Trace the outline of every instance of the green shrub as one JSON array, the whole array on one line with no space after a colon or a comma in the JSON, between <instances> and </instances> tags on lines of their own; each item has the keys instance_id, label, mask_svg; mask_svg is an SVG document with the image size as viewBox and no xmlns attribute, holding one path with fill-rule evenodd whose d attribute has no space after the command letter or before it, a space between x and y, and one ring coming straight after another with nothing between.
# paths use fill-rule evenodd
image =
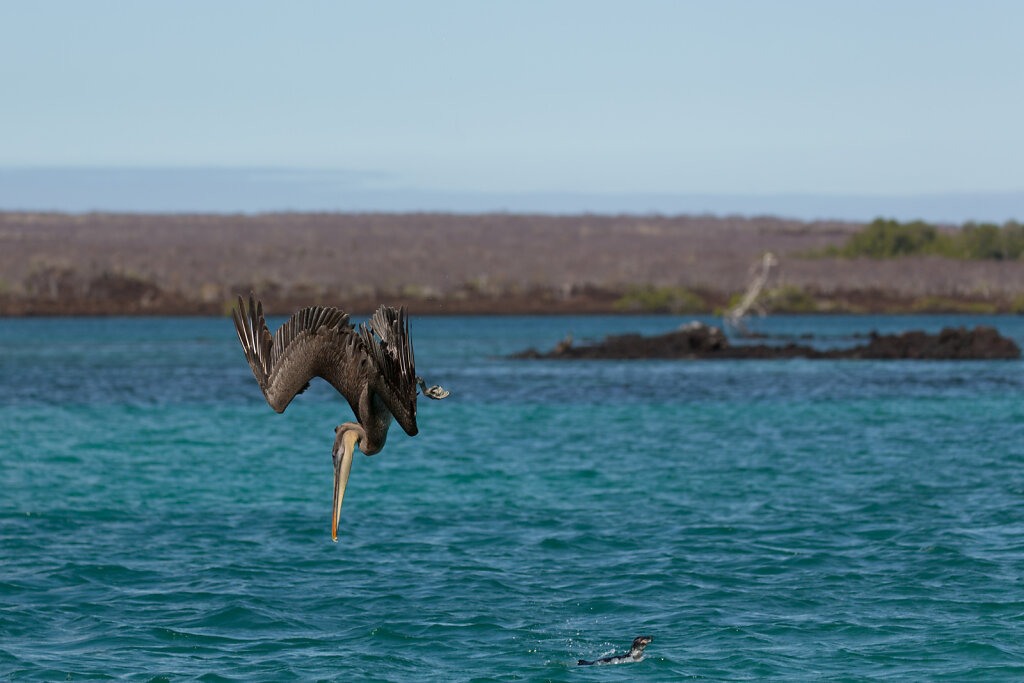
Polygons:
<instances>
[{"instance_id":1,"label":"green shrub","mask_svg":"<svg viewBox=\"0 0 1024 683\"><path fill-rule=\"evenodd\" d=\"M865 256L873 258L887 258L926 253L933 253L938 250L939 234L936 227L919 221L903 224L897 221L878 218L860 231L851 236L845 245L839 249L836 255L850 257Z\"/></svg>"},{"instance_id":2,"label":"green shrub","mask_svg":"<svg viewBox=\"0 0 1024 683\"><path fill-rule=\"evenodd\" d=\"M993 314L998 312L998 307L995 303L963 301L941 297L932 296L915 299L910 308L911 312L943 312L973 314Z\"/></svg>"},{"instance_id":3,"label":"green shrub","mask_svg":"<svg viewBox=\"0 0 1024 683\"><path fill-rule=\"evenodd\" d=\"M1024 227L1011 220L1001 226L989 223L965 223L960 230L952 232L941 232L936 226L920 221L901 223L897 221L878 218L850 237L844 245L806 253L807 256L890 258L918 255L934 255L967 260L1018 260L1024 256Z\"/></svg>"},{"instance_id":4,"label":"green shrub","mask_svg":"<svg viewBox=\"0 0 1024 683\"><path fill-rule=\"evenodd\" d=\"M633 312L658 313L698 313L706 310L706 305L702 297L683 287L656 287L652 285L630 287L625 294L614 302L614 307L619 310Z\"/></svg>"},{"instance_id":5,"label":"green shrub","mask_svg":"<svg viewBox=\"0 0 1024 683\"><path fill-rule=\"evenodd\" d=\"M782 311L794 313L808 313L817 311L819 307L817 300L803 288L793 285L782 285L763 293L759 298L759 303L769 311Z\"/></svg>"}]
</instances>

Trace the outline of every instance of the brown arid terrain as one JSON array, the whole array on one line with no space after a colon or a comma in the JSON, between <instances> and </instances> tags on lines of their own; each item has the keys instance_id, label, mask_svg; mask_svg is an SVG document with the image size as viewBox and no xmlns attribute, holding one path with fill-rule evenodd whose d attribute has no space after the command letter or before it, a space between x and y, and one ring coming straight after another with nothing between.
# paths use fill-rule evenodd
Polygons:
<instances>
[{"instance_id":1,"label":"brown arid terrain","mask_svg":"<svg viewBox=\"0 0 1024 683\"><path fill-rule=\"evenodd\" d=\"M808 251L842 243L862 224L711 216L596 216L388 214L149 215L28 213L0 212L0 315L224 315L237 295L255 291L271 313L284 313L311 303L338 305L356 314L371 311L381 303L408 304L416 314L592 313L604 312L708 312L721 309L745 289L762 254L769 250L780 259L762 299L763 307L777 312L1016 311L1024 307L1024 263L1015 261L967 261L933 257L911 257L889 260L804 257Z\"/></svg>"}]
</instances>

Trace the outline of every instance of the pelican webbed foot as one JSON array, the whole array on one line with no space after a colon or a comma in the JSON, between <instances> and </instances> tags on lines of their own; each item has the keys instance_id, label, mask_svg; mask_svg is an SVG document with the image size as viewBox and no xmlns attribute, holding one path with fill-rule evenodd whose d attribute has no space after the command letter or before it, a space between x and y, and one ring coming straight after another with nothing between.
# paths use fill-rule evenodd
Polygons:
<instances>
[{"instance_id":1,"label":"pelican webbed foot","mask_svg":"<svg viewBox=\"0 0 1024 683\"><path fill-rule=\"evenodd\" d=\"M424 380L418 376L416 380L424 396L436 400L444 399L450 395L449 391L438 385L427 387Z\"/></svg>"}]
</instances>

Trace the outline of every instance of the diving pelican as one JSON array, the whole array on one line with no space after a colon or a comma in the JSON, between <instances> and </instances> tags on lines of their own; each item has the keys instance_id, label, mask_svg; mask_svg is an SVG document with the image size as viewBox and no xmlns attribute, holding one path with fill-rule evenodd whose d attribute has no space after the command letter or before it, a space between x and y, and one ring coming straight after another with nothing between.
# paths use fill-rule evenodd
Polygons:
<instances>
[{"instance_id":1,"label":"diving pelican","mask_svg":"<svg viewBox=\"0 0 1024 683\"><path fill-rule=\"evenodd\" d=\"M405 308L380 307L369 322L356 328L349 323L349 315L334 307L313 306L299 310L271 336L264 317L262 303L251 293L247 307L240 296L233 312L234 324L246 358L269 405L278 413L283 412L295 396L306 390L314 377L325 378L348 402L358 422L346 422L336 427L333 450L334 480L332 539L337 543L337 526L356 444L366 456L377 454L384 446L392 417L410 437L417 434L417 387L422 388L424 395L437 400L447 397L449 392L436 385L428 388L415 372L413 351Z\"/></svg>"}]
</instances>

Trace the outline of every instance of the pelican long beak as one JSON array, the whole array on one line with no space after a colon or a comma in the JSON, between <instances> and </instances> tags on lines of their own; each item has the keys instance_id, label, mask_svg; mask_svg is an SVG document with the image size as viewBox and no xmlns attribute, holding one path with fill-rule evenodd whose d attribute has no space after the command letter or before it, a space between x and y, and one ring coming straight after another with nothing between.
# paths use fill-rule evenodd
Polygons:
<instances>
[{"instance_id":1,"label":"pelican long beak","mask_svg":"<svg viewBox=\"0 0 1024 683\"><path fill-rule=\"evenodd\" d=\"M340 516L340 512L346 487L350 474L354 449L359 436L353 431L346 431L342 436L342 449L340 455L336 450L334 454L334 485L332 527L332 540L337 543L337 528Z\"/></svg>"}]
</instances>

